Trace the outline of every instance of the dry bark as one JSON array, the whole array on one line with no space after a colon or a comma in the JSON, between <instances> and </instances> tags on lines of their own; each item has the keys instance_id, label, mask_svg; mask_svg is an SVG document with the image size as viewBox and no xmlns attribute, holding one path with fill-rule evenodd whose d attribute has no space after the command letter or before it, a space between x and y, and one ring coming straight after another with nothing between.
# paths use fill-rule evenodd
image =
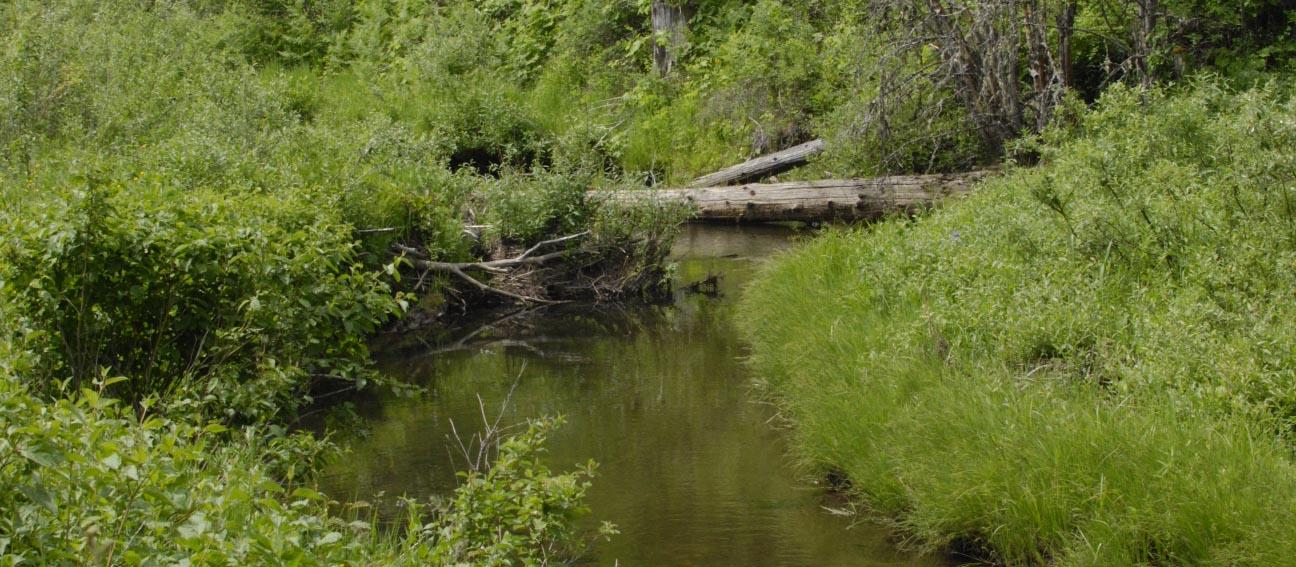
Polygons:
<instances>
[{"instance_id":1,"label":"dry bark","mask_svg":"<svg viewBox=\"0 0 1296 567\"><path fill-rule=\"evenodd\" d=\"M690 183L690 187L705 187L720 186L757 180L804 164L813 156L822 152L825 146L824 140L816 139L778 152L758 157L698 178Z\"/></svg>"},{"instance_id":2,"label":"dry bark","mask_svg":"<svg viewBox=\"0 0 1296 567\"><path fill-rule=\"evenodd\" d=\"M660 75L665 76L669 74L674 66L676 55L685 48L688 13L685 6L676 5L667 1L656 0L651 3L650 18L655 42L653 47L654 65Z\"/></svg>"},{"instance_id":3,"label":"dry bark","mask_svg":"<svg viewBox=\"0 0 1296 567\"><path fill-rule=\"evenodd\" d=\"M694 206L698 220L743 222L869 220L896 213L911 213L930 206L947 197L969 192L976 182L988 175L988 170L953 174L892 176L865 179L831 180L698 188L620 191L600 196L616 201L653 200L660 202L684 202Z\"/></svg>"}]
</instances>

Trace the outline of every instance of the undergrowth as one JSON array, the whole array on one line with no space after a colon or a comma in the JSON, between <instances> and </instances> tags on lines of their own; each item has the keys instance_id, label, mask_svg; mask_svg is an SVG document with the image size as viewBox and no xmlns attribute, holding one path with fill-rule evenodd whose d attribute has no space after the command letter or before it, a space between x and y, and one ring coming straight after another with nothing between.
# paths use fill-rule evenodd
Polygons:
<instances>
[{"instance_id":1,"label":"undergrowth","mask_svg":"<svg viewBox=\"0 0 1296 567\"><path fill-rule=\"evenodd\" d=\"M1181 564L1266 565L1289 563L1296 543L1289 528L1296 519L1296 472L1291 445L1296 425L1296 363L1290 326L1296 255L1292 180L1296 178L1296 106L1285 92L1272 86L1235 94L1207 81L1176 95L1110 90L1093 111L1073 111L1065 124L1030 142L1044 157L1039 168L1012 168L968 197L918 220L897 219L864 229L837 230L774 262L745 297L741 316L754 344L753 364L794 425L807 462L844 471L864 503L924 545L968 550L1008 564L1109 565Z\"/></svg>"},{"instance_id":2,"label":"undergrowth","mask_svg":"<svg viewBox=\"0 0 1296 567\"><path fill-rule=\"evenodd\" d=\"M801 174L846 176L897 170L953 170L992 160L968 136L961 112L918 113L950 95L931 85L880 129L868 121L890 46L868 31L887 19L886 2L694 1L676 72L661 77L652 67L651 2L635 0L326 0L17 0L0 3L0 380L0 508L0 563L358 563L542 563L567 546L586 476L554 474L534 461L546 424L506 446L510 466L467 482L450 507L413 512L404 530L381 531L333 513L308 480L328 443L288 431L300 408L322 390L360 389L381 378L370 370L363 337L406 311L409 291L452 284L414 271L391 251L399 241L428 261L471 261L569 234L585 234L595 258L566 281L573 295L601 285L650 289L661 283L661 262L683 210L615 207L599 191L679 182L737 160L818 136L829 140L829 151ZM1289 476L1265 440L1292 429L1294 399L1283 289L1290 289L1286 193L1251 190L1286 184L1290 111L1276 94L1226 95L1203 92L1163 101L1153 123L1131 95L1119 95L1071 132L1082 141L1029 148L1055 164L996 183L980 200L999 215L975 221L951 211L916 226L886 225L868 239L893 244L843 256L870 268L859 274L833 266L817 288L876 286L878 296L834 293L806 309L890 306L900 354L949 357L1008 403L1040 388L1074 389L1041 425L1081 411L1086 387L1123 401L1083 419L1151 426L1185 415L1221 420L1157 434L1167 448L1237 446L1236 458L1281 489ZM1158 76L1204 60L1242 81L1287 65L1286 3L1164 1L1168 17L1210 9L1211 18L1165 17L1204 46L1186 52L1169 36L1154 45ZM1143 547L1099 545L1096 552L1144 549L1148 561L1223 550L1266 553L1278 547L1224 546L1261 508L1236 506L1240 518L1192 544L1156 518L1109 525ZM1127 5L1083 1L1075 60L1086 94L1107 84L1109 61L1129 50L1097 37L1126 34L1135 17ZM1013 559L1083 549L1073 520L994 548ZM989 541L1013 531L981 526L928 530ZM1040 383L1020 391L1000 386L1019 374ZM862 236L837 236L808 253L822 253ZM813 297L803 284L780 308ZM1165 482L1191 483L1200 463ZM1164 416L1134 410L1166 399ZM929 61L898 62L904 72L922 72ZM881 129L913 140L892 145ZM979 301L971 315L954 306Z\"/></svg>"},{"instance_id":3,"label":"undergrowth","mask_svg":"<svg viewBox=\"0 0 1296 567\"><path fill-rule=\"evenodd\" d=\"M310 487L319 462L338 453L327 439L293 431L300 409L323 392L338 393L388 382L370 368L365 338L404 313L412 299L408 265L389 249L393 240L409 241L434 260L475 260L499 242L520 247L571 230L626 249L617 262L657 262L640 244L666 245L679 215L605 207L586 192L623 183L603 170L564 166L537 180L551 137L526 119L493 121L518 105L494 92L452 101L428 114L410 111L428 92L385 74L387 65L325 63L328 54L407 49L343 36L371 32L391 38L392 28L373 22L387 3L368 3L369 12L335 19L352 3L19 1L0 6L0 327L0 564L539 564L564 560L580 550L574 528L591 471L553 472L538 462L550 421L501 444L497 466L470 474L449 503L410 502L408 526L382 527L333 505ZM464 226L478 216L499 226L481 243L464 237ZM456 156L481 151L480 163L456 162Z\"/></svg>"}]
</instances>

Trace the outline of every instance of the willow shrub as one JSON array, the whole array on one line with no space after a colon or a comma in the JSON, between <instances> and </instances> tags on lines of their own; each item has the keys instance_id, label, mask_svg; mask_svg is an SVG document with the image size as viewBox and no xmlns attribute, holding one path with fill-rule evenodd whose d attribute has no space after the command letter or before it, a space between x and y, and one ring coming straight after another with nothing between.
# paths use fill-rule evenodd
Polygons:
<instances>
[{"instance_id":1,"label":"willow shrub","mask_svg":"<svg viewBox=\"0 0 1296 567\"><path fill-rule=\"evenodd\" d=\"M39 328L7 295L0 295L0 315L10 330L28 331L0 336L0 480L0 565L84 564L125 565L184 563L207 565L441 565L454 564L499 565L537 564L577 549L582 535L573 530L574 521L588 512L582 501L593 471L589 464L570 473L556 473L541 464L544 439L557 422L540 420L502 444L494 468L467 474L449 501L408 502L406 522L384 527L353 511L343 511L304 481L302 456L326 449L308 433L285 435L280 428L260 424L228 429L219 423L203 421L192 412L158 413L151 398L134 405L106 395L124 378L100 376L54 400L31 390L31 373L41 365L20 339Z\"/></svg>"},{"instance_id":2,"label":"willow shrub","mask_svg":"<svg viewBox=\"0 0 1296 567\"><path fill-rule=\"evenodd\" d=\"M1296 541L1289 528L1296 519L1296 474L1289 441L1296 421L1296 340L1288 324L1296 310L1296 246L1292 180L1296 178L1296 102L1271 88L1235 94L1205 83L1178 95L1110 91L1094 111L1067 116L1068 123L1037 142L1044 163L1033 169L1014 169L982 185L975 194L916 220L895 220L864 229L835 232L773 262L745 298L741 316L754 344L753 363L795 424L807 459L844 470L867 503L924 542L975 549L1012 565L1049 561L1064 565L1179 564L1275 564L1290 561Z\"/></svg>"},{"instance_id":3,"label":"willow shrub","mask_svg":"<svg viewBox=\"0 0 1296 567\"><path fill-rule=\"evenodd\" d=\"M168 190L159 180L137 179L123 182L88 180L44 208L39 218L4 218L11 231L0 246L0 291L12 298L31 323L24 338L40 360L30 377L48 394L67 387L74 392L104 374L129 377L107 393L135 402L159 393L171 403L197 404L209 415L260 421L298 406L312 379L328 377L362 384L368 375L364 337L401 308L389 284L396 267L373 273L359 265L350 227L306 205L266 196L225 196L209 192Z\"/></svg>"}]
</instances>

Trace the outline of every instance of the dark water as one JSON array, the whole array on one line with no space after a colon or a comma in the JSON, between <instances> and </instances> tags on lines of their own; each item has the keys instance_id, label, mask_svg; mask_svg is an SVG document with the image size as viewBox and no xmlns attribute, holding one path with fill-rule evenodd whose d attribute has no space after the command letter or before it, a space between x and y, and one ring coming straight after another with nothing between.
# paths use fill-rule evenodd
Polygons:
<instances>
[{"instance_id":1,"label":"dark water","mask_svg":"<svg viewBox=\"0 0 1296 567\"><path fill-rule=\"evenodd\" d=\"M451 419L464 437L481 428L479 394L492 418L512 389L503 421L517 423L529 417L563 414L568 422L550 439L548 464L559 471L592 458L600 465L588 498L595 521L608 520L618 525L621 534L596 546L589 561L602 565L741 565L745 566L878 565L942 565L940 558L922 558L898 552L883 530L829 512L830 500L790 466L784 434L770 425L771 408L754 402L749 377L740 360L744 352L732 320L733 301L760 259L790 245L789 233L780 229L694 226L682 236L676 250L679 281L688 283L719 275L717 294L678 293L672 305L629 309L570 305L517 315L502 322L469 329L448 344L424 345L407 337L379 361L386 372L426 386L430 395L420 400L387 400L362 409L371 421L372 435L355 443L353 454L326 474L322 484L335 497L445 494L457 483L449 441Z\"/></svg>"}]
</instances>

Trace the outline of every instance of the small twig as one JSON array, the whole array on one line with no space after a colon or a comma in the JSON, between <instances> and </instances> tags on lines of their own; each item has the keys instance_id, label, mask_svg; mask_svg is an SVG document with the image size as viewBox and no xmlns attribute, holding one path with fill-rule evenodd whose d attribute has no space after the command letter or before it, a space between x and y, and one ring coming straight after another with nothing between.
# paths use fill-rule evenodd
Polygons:
<instances>
[{"instance_id":1,"label":"small twig","mask_svg":"<svg viewBox=\"0 0 1296 567\"><path fill-rule=\"evenodd\" d=\"M430 257L422 250L396 242L391 245L394 251L418 259L430 259Z\"/></svg>"},{"instance_id":2,"label":"small twig","mask_svg":"<svg viewBox=\"0 0 1296 567\"><path fill-rule=\"evenodd\" d=\"M536 244L524 252L515 259L519 260L527 258L528 256L544 246L561 243L583 237L589 235L591 231L585 231L578 233L558 238L542 241Z\"/></svg>"},{"instance_id":3,"label":"small twig","mask_svg":"<svg viewBox=\"0 0 1296 567\"><path fill-rule=\"evenodd\" d=\"M504 400L494 421L487 417L484 401L480 394L476 396L482 421L483 431L471 436L466 444L462 438L453 419L448 419L451 429L451 435L458 446L459 451L464 458L465 467L471 472L484 472L491 464L493 450L498 457L498 445L503 433L513 428L513 426L501 426L500 422L505 414L526 367L524 363ZM448 444L447 450L453 461L453 452Z\"/></svg>"}]
</instances>

